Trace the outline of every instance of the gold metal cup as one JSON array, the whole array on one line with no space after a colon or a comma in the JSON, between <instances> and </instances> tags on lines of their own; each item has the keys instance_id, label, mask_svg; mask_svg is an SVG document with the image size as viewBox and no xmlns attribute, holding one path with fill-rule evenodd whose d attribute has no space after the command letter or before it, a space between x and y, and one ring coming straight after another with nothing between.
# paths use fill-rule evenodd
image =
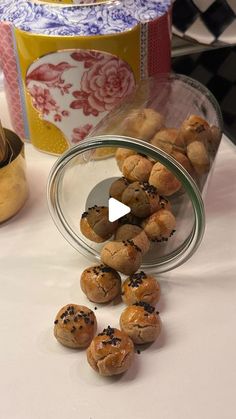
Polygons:
<instances>
[{"instance_id":1,"label":"gold metal cup","mask_svg":"<svg viewBox=\"0 0 236 419\"><path fill-rule=\"evenodd\" d=\"M22 208L26 201L28 196L28 185L26 177L26 168L24 152L24 145L20 138L13 132L7 129L3 129L12 152L12 156L9 162L0 168L0 223L4 222L13 216Z\"/></svg>"}]
</instances>

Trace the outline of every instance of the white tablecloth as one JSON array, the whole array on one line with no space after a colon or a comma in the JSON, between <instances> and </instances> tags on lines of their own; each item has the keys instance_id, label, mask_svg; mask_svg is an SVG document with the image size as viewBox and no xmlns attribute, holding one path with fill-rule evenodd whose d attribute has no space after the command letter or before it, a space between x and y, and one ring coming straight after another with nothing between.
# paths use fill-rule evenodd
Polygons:
<instances>
[{"instance_id":1,"label":"white tablecloth","mask_svg":"<svg viewBox=\"0 0 236 419\"><path fill-rule=\"evenodd\" d=\"M69 350L59 345L53 336L53 320L58 309L66 303L82 303L94 309L94 304L88 302L80 290L79 279L81 272L89 263L65 241L55 227L47 209L46 188L47 177L55 157L40 153L30 145L25 146L30 187L30 197L24 209L14 219L0 226L0 331L1 335L0 352L0 419L145 419L235 419L236 415L236 195L235 191L236 171L236 147L225 138L220 147L213 177L209 187L206 204L207 228L202 244L196 254L183 266L159 277L162 289L162 297L158 307L163 323L163 331L159 340L136 357L132 368L123 376L113 379L100 378L88 365L84 351ZM110 324L117 328L122 305L98 306L96 313L100 329ZM1 117L5 126L10 125L3 95L1 95Z\"/></svg>"}]
</instances>

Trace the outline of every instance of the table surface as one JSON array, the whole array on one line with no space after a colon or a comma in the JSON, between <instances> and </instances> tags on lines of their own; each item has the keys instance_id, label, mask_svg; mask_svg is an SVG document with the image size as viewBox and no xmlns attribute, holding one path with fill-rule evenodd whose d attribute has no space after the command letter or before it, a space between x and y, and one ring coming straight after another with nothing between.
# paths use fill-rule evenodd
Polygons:
<instances>
[{"instance_id":1,"label":"table surface","mask_svg":"<svg viewBox=\"0 0 236 419\"><path fill-rule=\"evenodd\" d=\"M135 362L129 371L120 377L107 379L99 377L87 364L84 351L70 350L59 345L53 336L53 321L59 308L67 303L82 303L94 309L94 304L89 303L80 291L79 281L80 273L89 263L65 241L57 230L48 212L46 198L47 175L56 158L42 153L26 144L27 171L30 188L30 198L22 211L14 219L0 226L0 326L1 334L0 357L0 392L1 396L0 419L19 419L116 419L120 418L143 419L235 419L236 403L236 335L235 331L236 317L236 195L235 190L236 168L236 147L224 137L221 144L206 200L207 227L203 241L197 253L184 265L168 273L159 276L162 290L161 300L158 306L163 324L162 336L140 355L135 354ZM100 329L110 324L117 327L122 305L99 306L96 312ZM10 127L3 93L0 93L1 117L4 125Z\"/></svg>"}]
</instances>

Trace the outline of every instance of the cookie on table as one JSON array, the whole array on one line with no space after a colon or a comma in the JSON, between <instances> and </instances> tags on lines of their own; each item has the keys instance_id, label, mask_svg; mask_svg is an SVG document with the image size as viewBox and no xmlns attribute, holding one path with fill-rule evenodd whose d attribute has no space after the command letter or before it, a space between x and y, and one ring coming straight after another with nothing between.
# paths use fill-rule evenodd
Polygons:
<instances>
[{"instance_id":1,"label":"cookie on table","mask_svg":"<svg viewBox=\"0 0 236 419\"><path fill-rule=\"evenodd\" d=\"M118 329L109 326L100 333L92 340L92 341L87 351L87 358L88 362L92 368L102 376L110 376L117 375L123 373L128 370L132 363L134 356L134 346L132 341L128 335Z\"/></svg>"},{"instance_id":2,"label":"cookie on table","mask_svg":"<svg viewBox=\"0 0 236 419\"><path fill-rule=\"evenodd\" d=\"M149 275L142 271L141 271L132 275L125 280L122 285L122 299L125 304L130 305L137 303L142 301L151 305L154 306L156 305L160 298L160 286L157 280L153 276Z\"/></svg>"},{"instance_id":3,"label":"cookie on table","mask_svg":"<svg viewBox=\"0 0 236 419\"><path fill-rule=\"evenodd\" d=\"M129 182L126 178L122 177L114 181L110 187L109 192L109 196L120 201L121 201L122 195L125 189L129 186Z\"/></svg>"},{"instance_id":4,"label":"cookie on table","mask_svg":"<svg viewBox=\"0 0 236 419\"><path fill-rule=\"evenodd\" d=\"M171 237L175 231L176 225L176 221L175 217L172 212L166 209L160 209L142 222L142 226L144 230L150 241L159 242L163 241L167 241L169 237Z\"/></svg>"},{"instance_id":5,"label":"cookie on table","mask_svg":"<svg viewBox=\"0 0 236 419\"><path fill-rule=\"evenodd\" d=\"M127 334L132 340L136 344L142 344L154 342L160 334L161 330L161 321L158 312L156 312L154 307L147 303L142 301L127 307L122 313L120 317L120 324L121 330Z\"/></svg>"},{"instance_id":6,"label":"cookie on table","mask_svg":"<svg viewBox=\"0 0 236 419\"><path fill-rule=\"evenodd\" d=\"M111 301L117 297L121 292L121 279L119 274L114 270L106 265L100 264L101 265L92 266L84 270L81 276L80 280L81 288L84 293L92 302L99 303L106 303Z\"/></svg>"},{"instance_id":7,"label":"cookie on table","mask_svg":"<svg viewBox=\"0 0 236 419\"><path fill-rule=\"evenodd\" d=\"M126 240L121 242L115 241L110 241L104 245L101 251L101 259L104 264L126 275L130 275L138 270L142 262L142 253L140 248L131 240Z\"/></svg>"},{"instance_id":8,"label":"cookie on table","mask_svg":"<svg viewBox=\"0 0 236 419\"><path fill-rule=\"evenodd\" d=\"M153 165L153 163L145 157L141 155L138 154L125 158L122 167L122 172L124 176L128 181L133 182L137 181L144 182L148 181Z\"/></svg>"},{"instance_id":9,"label":"cookie on table","mask_svg":"<svg viewBox=\"0 0 236 419\"><path fill-rule=\"evenodd\" d=\"M104 206L99 206L95 205L95 206L88 208L88 210L83 213L80 222L80 229L83 235L88 239L97 243L101 243L111 238L115 231L117 227L118 223L117 221L111 223L108 218L108 208Z\"/></svg>"},{"instance_id":10,"label":"cookie on table","mask_svg":"<svg viewBox=\"0 0 236 419\"><path fill-rule=\"evenodd\" d=\"M156 186L151 185L147 182L133 182L125 189L122 195L122 202L126 205L130 207L133 215L140 218L146 217L156 211L159 207L159 196Z\"/></svg>"},{"instance_id":11,"label":"cookie on table","mask_svg":"<svg viewBox=\"0 0 236 419\"><path fill-rule=\"evenodd\" d=\"M141 250L142 254L146 254L148 251L150 247L150 242L146 234L142 228L136 225L129 224L125 224L121 226L117 228L117 230L114 237L114 240L119 241L132 240Z\"/></svg>"},{"instance_id":12,"label":"cookie on table","mask_svg":"<svg viewBox=\"0 0 236 419\"><path fill-rule=\"evenodd\" d=\"M94 336L96 332L97 327L97 323L95 315L92 310L87 307L82 305L72 304L68 304L63 307L60 310L57 314L54 323L54 335L57 340L63 345L70 348L84 348L88 347Z\"/></svg>"}]
</instances>

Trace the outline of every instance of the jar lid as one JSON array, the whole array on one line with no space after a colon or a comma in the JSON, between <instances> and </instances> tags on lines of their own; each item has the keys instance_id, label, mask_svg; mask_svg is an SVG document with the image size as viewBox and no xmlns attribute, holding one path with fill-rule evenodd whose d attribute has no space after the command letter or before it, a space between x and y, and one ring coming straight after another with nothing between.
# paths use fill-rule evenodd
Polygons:
<instances>
[{"instance_id":1,"label":"jar lid","mask_svg":"<svg viewBox=\"0 0 236 419\"><path fill-rule=\"evenodd\" d=\"M142 0L104 1L65 1L64 3L55 1L27 0L14 0L10 1L2 0L0 7L0 21L9 22L20 30L35 34L67 36L91 36L121 33L132 29L139 24L154 20L162 16L170 10L171 6L171 0L162 0L157 2L153 0L148 0L144 2Z\"/></svg>"},{"instance_id":2,"label":"jar lid","mask_svg":"<svg viewBox=\"0 0 236 419\"><path fill-rule=\"evenodd\" d=\"M104 135L91 137L82 141L59 158L52 169L48 181L48 198L49 210L56 225L65 238L74 248L87 257L96 261L100 260L100 252L105 243L97 243L88 239L81 231L80 221L83 214L90 208L95 206L102 207L109 207L108 202L110 198L110 188L114 181L122 176L114 155L106 158L108 149L121 148L128 149L140 156L144 156L154 163L158 162L166 167L181 183L181 189L168 199L176 221L175 233L172 231L168 240L166 236L152 242L149 250L143 257L142 268L151 269L157 272L163 272L179 266L191 257L198 247L203 236L205 224L204 206L199 188L193 179L180 163L163 151L144 141L128 137L116 135ZM142 216L136 224L144 226ZM122 216L118 224L123 222ZM129 217L128 222L134 223Z\"/></svg>"}]
</instances>

